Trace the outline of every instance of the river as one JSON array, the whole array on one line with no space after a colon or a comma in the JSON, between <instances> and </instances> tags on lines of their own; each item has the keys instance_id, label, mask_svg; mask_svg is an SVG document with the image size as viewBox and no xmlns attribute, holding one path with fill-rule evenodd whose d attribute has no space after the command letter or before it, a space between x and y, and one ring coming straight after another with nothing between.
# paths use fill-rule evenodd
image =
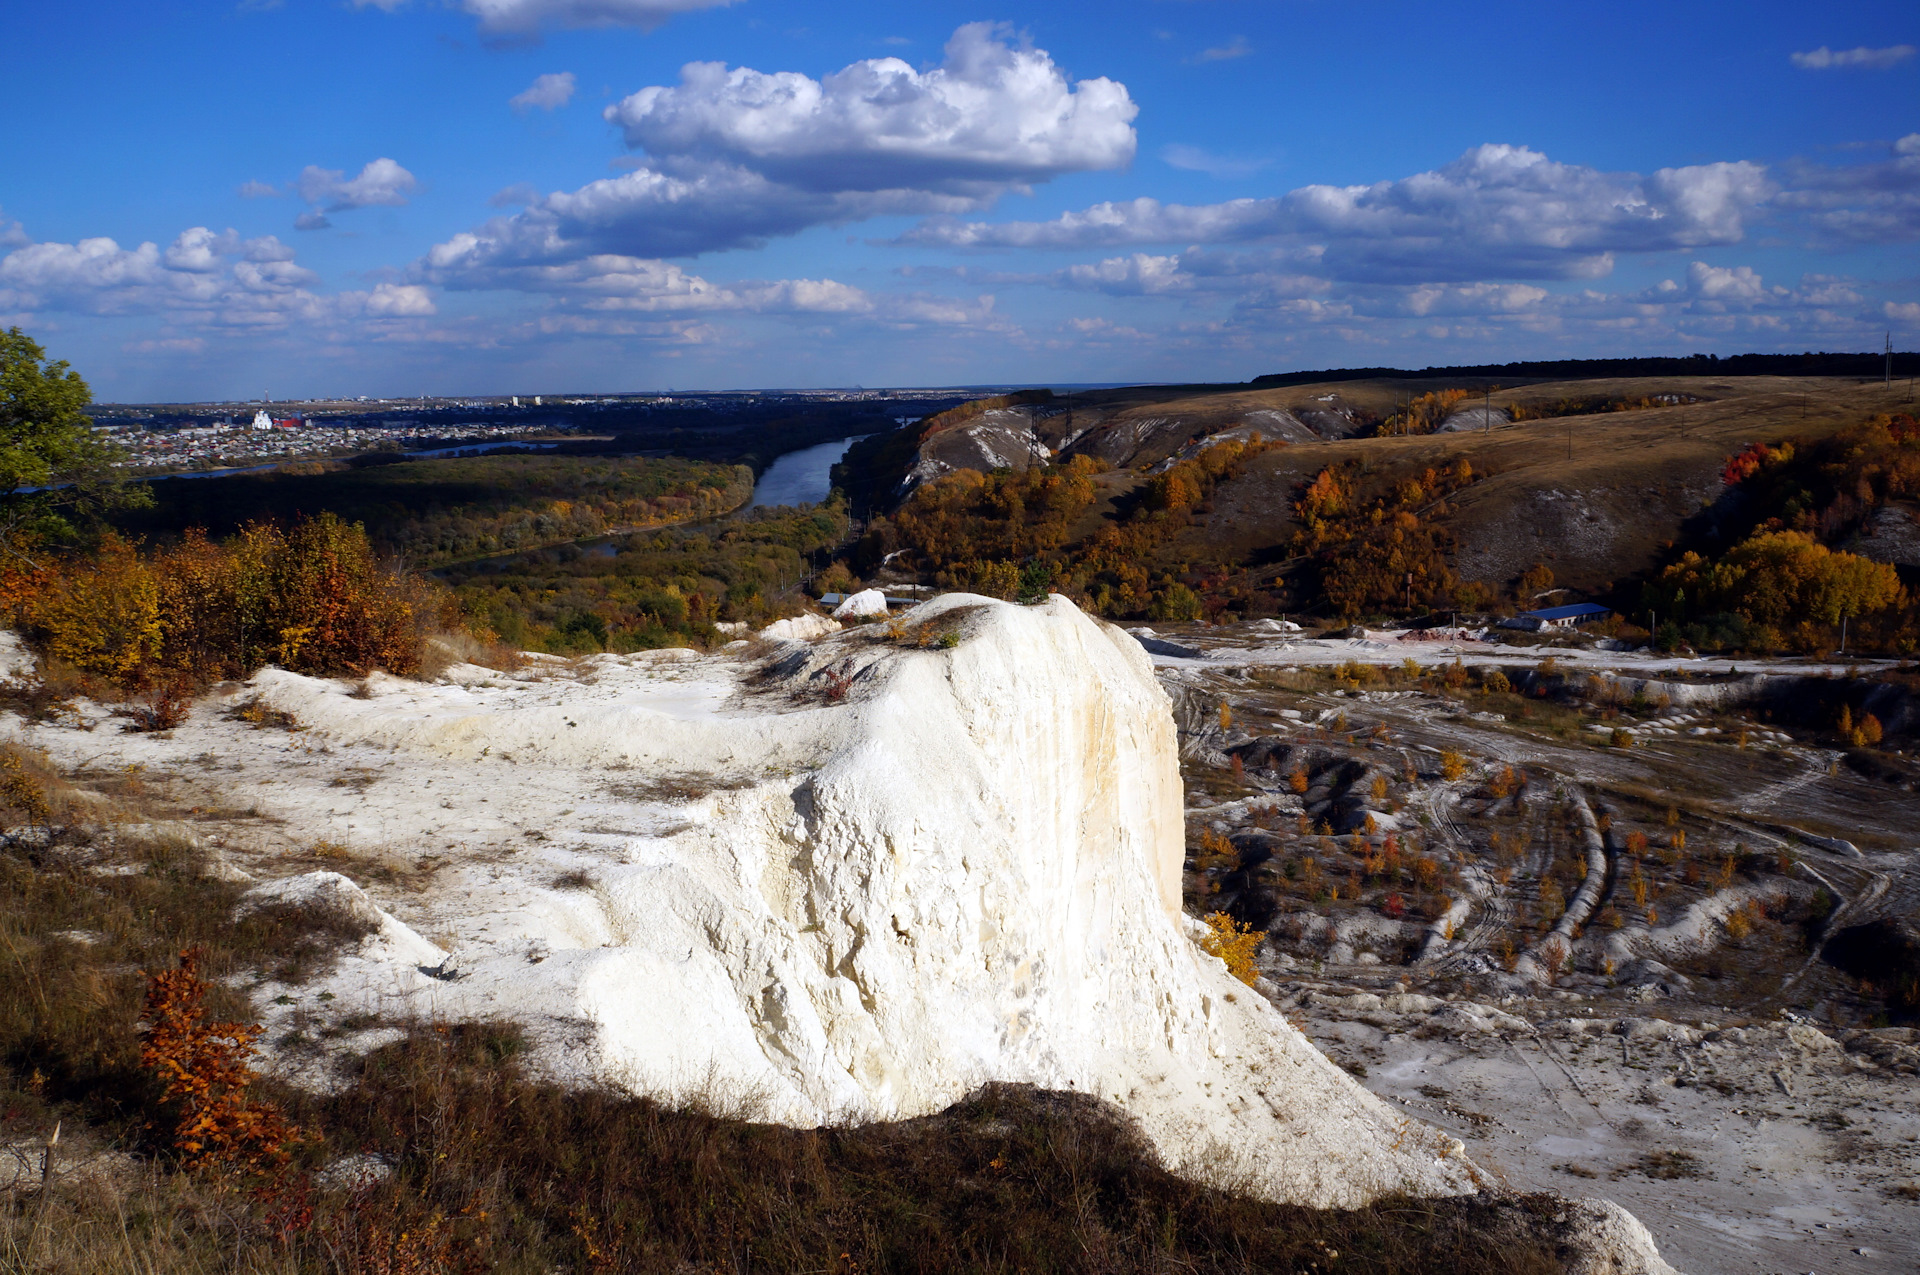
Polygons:
<instances>
[{"instance_id":1,"label":"river","mask_svg":"<svg viewBox=\"0 0 1920 1275\"><path fill-rule=\"evenodd\" d=\"M793 505L823 501L831 490L830 470L843 456L853 442L864 436L853 436L780 455L761 475L755 487L749 507Z\"/></svg>"}]
</instances>

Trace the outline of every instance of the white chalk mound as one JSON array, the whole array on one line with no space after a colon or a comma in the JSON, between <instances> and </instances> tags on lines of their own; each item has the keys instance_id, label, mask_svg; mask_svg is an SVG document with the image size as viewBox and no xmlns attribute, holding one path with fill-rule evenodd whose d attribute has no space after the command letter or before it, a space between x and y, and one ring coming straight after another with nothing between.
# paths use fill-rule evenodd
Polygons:
<instances>
[{"instance_id":1,"label":"white chalk mound","mask_svg":"<svg viewBox=\"0 0 1920 1275\"><path fill-rule=\"evenodd\" d=\"M877 588L870 588L853 594L842 601L833 611L833 617L837 620L886 615L888 610L885 594Z\"/></svg>"},{"instance_id":2,"label":"white chalk mound","mask_svg":"<svg viewBox=\"0 0 1920 1275\"><path fill-rule=\"evenodd\" d=\"M436 968L432 945L399 943L376 978L374 948L330 977L339 1013L371 1000L450 1018L506 1014L528 1022L550 1069L669 1097L700 1088L754 1101L766 1118L798 1125L932 1114L989 1080L1098 1094L1131 1113L1170 1168L1229 1176L1269 1199L1350 1206L1390 1191L1437 1194L1473 1191L1475 1172L1454 1140L1393 1112L1321 1055L1263 999L1199 949L1180 910L1183 798L1170 705L1137 641L1056 598L1032 608L952 594L908 611L903 642L856 630L782 652L761 666L722 657L599 657L585 684L528 683L529 690L381 683L355 697L345 685L268 670L248 689L307 725L301 746L359 750L412 770L434 837L455 838L463 811L547 810L539 838L450 869L403 911L415 929L453 946ZM657 826L588 802L595 783L706 774L715 789L680 798ZM912 640L926 624L960 637L952 648ZM407 817L398 803L368 818L391 832ZM556 883L557 862L579 869Z\"/></svg>"}]
</instances>

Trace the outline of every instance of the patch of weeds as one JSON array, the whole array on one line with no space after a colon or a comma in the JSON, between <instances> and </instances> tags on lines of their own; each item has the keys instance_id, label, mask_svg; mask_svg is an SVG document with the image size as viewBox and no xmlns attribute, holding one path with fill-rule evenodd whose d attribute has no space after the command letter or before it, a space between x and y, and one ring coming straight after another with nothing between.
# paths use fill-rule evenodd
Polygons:
<instances>
[{"instance_id":1,"label":"patch of weeds","mask_svg":"<svg viewBox=\"0 0 1920 1275\"><path fill-rule=\"evenodd\" d=\"M378 931L378 926L363 917L335 908L278 904L247 909L234 924L247 930L247 943L263 954L263 971L282 984L300 985L329 970L338 955Z\"/></svg>"},{"instance_id":2,"label":"patch of weeds","mask_svg":"<svg viewBox=\"0 0 1920 1275\"><path fill-rule=\"evenodd\" d=\"M292 732L301 731L305 729L294 714L277 709L255 697L247 700L229 709L226 715L228 720L243 722L255 729L280 729Z\"/></svg>"},{"instance_id":3,"label":"patch of weeds","mask_svg":"<svg viewBox=\"0 0 1920 1275\"><path fill-rule=\"evenodd\" d=\"M586 890L593 888L594 880L590 873L583 869L573 869L556 875L549 883L549 888L556 890Z\"/></svg>"},{"instance_id":4,"label":"patch of weeds","mask_svg":"<svg viewBox=\"0 0 1920 1275\"><path fill-rule=\"evenodd\" d=\"M1686 1151L1661 1150L1645 1154L1635 1163L1615 1170L1610 1176L1616 1180L1636 1172L1653 1180L1705 1179L1711 1176L1697 1157Z\"/></svg>"},{"instance_id":5,"label":"patch of weeds","mask_svg":"<svg viewBox=\"0 0 1920 1275\"><path fill-rule=\"evenodd\" d=\"M187 721L191 712L191 697L185 690L167 687L138 695L131 703L112 710L112 717L126 719L121 730L134 733L161 733L170 731Z\"/></svg>"},{"instance_id":6,"label":"patch of weeds","mask_svg":"<svg viewBox=\"0 0 1920 1275\"><path fill-rule=\"evenodd\" d=\"M1597 1171L1584 1165L1569 1162L1554 1166L1556 1170L1574 1177L1585 1179L1596 1179L1600 1176Z\"/></svg>"},{"instance_id":7,"label":"patch of weeds","mask_svg":"<svg viewBox=\"0 0 1920 1275\"><path fill-rule=\"evenodd\" d=\"M140 871L103 873L92 869L119 865L93 854L84 864L70 857L39 858L0 850L0 935L9 958L0 962L0 1109L32 1121L44 1114L47 1133L57 1118L98 1129L105 1138L139 1145L155 1094L150 1078L139 1068L136 1024L141 1020L146 983L141 972L171 968L184 948L198 948L209 1013L225 1021L252 1022L254 1011L237 990L238 977L272 964L315 966L365 928L313 911L259 909L236 917L243 886L204 874L200 855L181 841L144 841L120 849ZM63 937L77 931L99 937L81 944Z\"/></svg>"},{"instance_id":8,"label":"patch of weeds","mask_svg":"<svg viewBox=\"0 0 1920 1275\"><path fill-rule=\"evenodd\" d=\"M644 782L608 784L604 789L607 795L623 800L653 804L683 804L698 801L716 792L731 791L751 786L752 780L740 777L731 778L688 773L658 776Z\"/></svg>"},{"instance_id":9,"label":"patch of weeds","mask_svg":"<svg viewBox=\"0 0 1920 1275\"><path fill-rule=\"evenodd\" d=\"M343 843L323 840L312 843L306 851L306 857L359 882L372 881L387 885L413 889L420 888L440 865L427 859L420 860L410 869L377 855L358 852Z\"/></svg>"},{"instance_id":10,"label":"patch of weeds","mask_svg":"<svg viewBox=\"0 0 1920 1275\"><path fill-rule=\"evenodd\" d=\"M54 687L42 679L0 681L0 710L11 712L30 722L45 724L61 724L78 720L72 706L73 690Z\"/></svg>"},{"instance_id":11,"label":"patch of weeds","mask_svg":"<svg viewBox=\"0 0 1920 1275\"><path fill-rule=\"evenodd\" d=\"M359 1196L367 1215L481 1219L471 1242L509 1251L528 1269L651 1271L723 1269L962 1272L1007 1268L1044 1275L1202 1270L1228 1275L1338 1267L1380 1275L1528 1275L1557 1270L1550 1239L1553 1197L1390 1198L1351 1212L1271 1205L1167 1174L1126 1116L1093 1098L1010 1085L987 1086L944 1112L911 1121L794 1130L747 1119L723 1094L704 1094L679 1111L607 1090L565 1089L535 1080L522 1066L517 1033L490 1025L417 1026L404 1040L362 1058L346 1090L314 1098L302 1117L335 1147L378 1157L395 1169L390 1178Z\"/></svg>"}]
</instances>

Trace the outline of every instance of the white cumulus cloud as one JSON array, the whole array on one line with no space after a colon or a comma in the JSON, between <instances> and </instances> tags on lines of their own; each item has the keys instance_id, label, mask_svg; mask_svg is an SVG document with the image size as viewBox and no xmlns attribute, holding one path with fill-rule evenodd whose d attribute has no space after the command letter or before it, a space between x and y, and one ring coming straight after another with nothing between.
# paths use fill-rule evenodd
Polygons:
<instances>
[{"instance_id":1,"label":"white cumulus cloud","mask_svg":"<svg viewBox=\"0 0 1920 1275\"><path fill-rule=\"evenodd\" d=\"M1764 168L1746 161L1662 169L1646 177L1560 163L1526 147L1483 144L1444 168L1371 185L1302 187L1276 198L1235 200L1213 205L1181 206L1144 198L1066 213L1050 222L978 223L933 220L912 230L900 241L931 246L1068 248L1175 242L1221 243L1269 240L1316 245L1326 269L1338 277L1375 280L1442 281L1494 278L1591 278L1611 271L1613 255L1738 242L1746 219L1771 191Z\"/></svg>"},{"instance_id":2,"label":"white cumulus cloud","mask_svg":"<svg viewBox=\"0 0 1920 1275\"><path fill-rule=\"evenodd\" d=\"M688 64L676 85L645 88L607 109L606 114L646 156L629 172L527 201L523 211L455 236L431 250L416 267L428 280L456 287L516 287L542 269L598 256L653 259L752 246L820 224L840 224L886 214L953 214L979 210L1003 194L1069 172L1125 165L1135 153L1134 106L1124 86L1104 78L1070 81L1045 52L1014 43L996 26L975 23L955 31L940 65L923 71L891 57L861 61L818 80L796 73L771 74L714 63Z\"/></svg>"},{"instance_id":3,"label":"white cumulus cloud","mask_svg":"<svg viewBox=\"0 0 1920 1275\"><path fill-rule=\"evenodd\" d=\"M574 95L577 85L576 76L571 72L540 74L528 88L510 99L509 104L514 110L523 113L535 109L552 111L566 105Z\"/></svg>"},{"instance_id":4,"label":"white cumulus cloud","mask_svg":"<svg viewBox=\"0 0 1920 1275\"><path fill-rule=\"evenodd\" d=\"M703 311L850 313L871 310L874 304L863 290L831 280L796 279L717 285L672 263L617 254L595 254L562 262L522 265L482 275L490 286L558 295L589 310L663 313ZM430 276L453 279L456 286L470 278L459 271L457 250L441 246L439 272L429 271Z\"/></svg>"},{"instance_id":5,"label":"white cumulus cloud","mask_svg":"<svg viewBox=\"0 0 1920 1275\"><path fill-rule=\"evenodd\" d=\"M0 295L11 309L102 314L163 313L213 315L225 308L299 308L316 299L307 290L318 277L294 262L292 250L272 236L243 240L236 232L194 227L180 233L164 250L150 242L124 249L112 238L99 237L70 242L29 243L0 258Z\"/></svg>"},{"instance_id":6,"label":"white cumulus cloud","mask_svg":"<svg viewBox=\"0 0 1920 1275\"><path fill-rule=\"evenodd\" d=\"M365 303L366 314L378 317L409 317L428 316L436 313L436 307L427 289L417 285L398 285L390 283L380 283L367 295Z\"/></svg>"},{"instance_id":7,"label":"white cumulus cloud","mask_svg":"<svg viewBox=\"0 0 1920 1275\"><path fill-rule=\"evenodd\" d=\"M1857 69L1885 70L1913 57L1916 51L1915 45L1901 44L1882 48L1858 47L1848 50L1833 50L1825 46L1809 51L1791 53L1790 58L1794 66L1804 70Z\"/></svg>"},{"instance_id":8,"label":"white cumulus cloud","mask_svg":"<svg viewBox=\"0 0 1920 1275\"><path fill-rule=\"evenodd\" d=\"M306 202L325 213L334 213L372 206L404 206L418 185L415 176L391 158L382 157L369 162L353 179L346 179L343 170L329 170L310 165L303 169L295 183L296 192Z\"/></svg>"},{"instance_id":9,"label":"white cumulus cloud","mask_svg":"<svg viewBox=\"0 0 1920 1275\"><path fill-rule=\"evenodd\" d=\"M1187 290L1193 286L1193 275L1182 271L1179 257L1137 253L1124 257L1108 258L1097 263L1072 265L1060 273L1059 280L1067 285L1121 295L1148 295Z\"/></svg>"},{"instance_id":10,"label":"white cumulus cloud","mask_svg":"<svg viewBox=\"0 0 1920 1275\"><path fill-rule=\"evenodd\" d=\"M866 59L817 80L795 72L767 73L713 62L685 65L679 85L647 87L605 110L607 119L621 127L629 144L657 160L715 161L739 166L797 188L822 191L915 189L989 197L1004 190L1069 172L1122 167L1134 156L1136 137L1130 125L1138 110L1123 85L1103 77L1071 83L1044 51L1008 43L1004 30L986 22L960 27L945 46L945 62L923 73L898 58Z\"/></svg>"}]
</instances>

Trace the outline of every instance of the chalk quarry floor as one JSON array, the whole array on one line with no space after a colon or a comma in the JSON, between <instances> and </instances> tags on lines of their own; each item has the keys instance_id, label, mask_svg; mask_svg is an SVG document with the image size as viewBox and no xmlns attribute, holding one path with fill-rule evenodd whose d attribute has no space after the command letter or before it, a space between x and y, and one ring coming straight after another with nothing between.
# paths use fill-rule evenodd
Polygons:
<instances>
[{"instance_id":1,"label":"chalk quarry floor","mask_svg":"<svg viewBox=\"0 0 1920 1275\"><path fill-rule=\"evenodd\" d=\"M1913 1076L1866 1071L1838 1045L1806 1049L1776 1026L1747 1028L1728 1039L1687 1044L1615 1035L1616 1023L1644 1024L1645 1006L1549 1000L1512 1002L1499 1007L1520 1022L1501 1031L1448 1030L1426 1016L1380 1009L1368 983L1391 994L1396 982L1357 977L1334 981L1289 980L1278 998L1329 1057L1364 1071L1367 1088L1463 1139L1476 1161L1517 1187L1614 1198L1648 1225L1668 1262L1690 1275L1743 1272L1902 1273L1920 1268L1920 1081ZM1694 1025L1716 1026L1714 1018L1690 1016Z\"/></svg>"},{"instance_id":2,"label":"chalk quarry floor","mask_svg":"<svg viewBox=\"0 0 1920 1275\"><path fill-rule=\"evenodd\" d=\"M1262 959L1276 1004L1375 1093L1463 1139L1475 1160L1519 1188L1614 1198L1648 1225L1666 1260L1689 1274L1907 1272L1920 1269L1920 1032L1866 1031L1860 1005L1847 1006L1845 979L1816 962L1791 992L1723 947L1727 978L1707 980L1697 973L1688 989L1542 988L1529 995L1478 976L1457 950L1449 959L1401 961L1383 946L1384 956L1270 943ZM1473 702L1406 690L1312 691L1315 671L1351 661L1394 668L1409 656L1426 665L1529 665L1552 655L1563 666L1636 678L1728 670L1728 662L1455 640L1280 635L1267 625L1164 628L1159 636L1196 654L1155 653L1164 685L1188 698L1185 768L1193 844L1201 829L1266 838L1276 855L1323 852L1330 840L1293 835L1295 815L1320 792L1295 797L1282 776L1248 776L1271 795L1224 795L1222 772L1232 740L1264 737L1397 773L1403 764L1432 771L1437 749L1456 749L1478 766L1511 764L1543 783L1583 785L1591 793L1641 792L1657 808L1662 792L1720 811L1720 831L1732 836L1783 834L1783 824L1857 838L1875 848L1862 857L1799 844L1795 851L1849 894L1911 913L1920 899L1920 802L1914 794L1859 778L1819 741L1755 726L1751 748L1732 743L1740 724L1724 714L1669 715L1672 726L1643 732L1639 746L1625 752L1474 711ZM1471 778L1449 785L1433 775L1394 790L1400 827L1460 852L1485 855L1489 830L1513 835L1527 820L1475 824ZM1519 878L1554 854L1534 848L1517 863L1513 898L1478 898L1463 930L1478 932L1489 902L1517 901ZM1741 670L1820 675L1824 666L1786 661ZM1215 728L1217 703L1230 703L1238 736ZM1248 821L1248 808L1278 810L1278 818ZM1313 912L1304 899L1283 900L1283 911Z\"/></svg>"}]
</instances>

